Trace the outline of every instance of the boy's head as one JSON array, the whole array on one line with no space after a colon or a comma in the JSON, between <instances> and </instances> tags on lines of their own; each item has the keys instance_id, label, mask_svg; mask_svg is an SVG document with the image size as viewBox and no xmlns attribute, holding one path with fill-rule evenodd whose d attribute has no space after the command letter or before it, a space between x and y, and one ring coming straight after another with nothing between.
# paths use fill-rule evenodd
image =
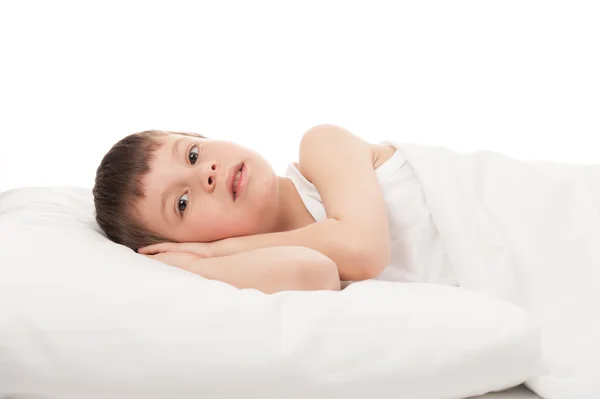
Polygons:
<instances>
[{"instance_id":1,"label":"boy's head","mask_svg":"<svg viewBox=\"0 0 600 399\"><path fill-rule=\"evenodd\" d=\"M208 139L198 134L151 130L130 135L117 142L103 158L97 170L93 192L97 222L111 240L136 250L141 247L158 242L169 241L183 242L187 241L210 242L229 237L267 232L274 221L278 198L277 178L270 164L256 152L231 142ZM234 186L239 181L239 194L232 192Z\"/></svg>"}]
</instances>

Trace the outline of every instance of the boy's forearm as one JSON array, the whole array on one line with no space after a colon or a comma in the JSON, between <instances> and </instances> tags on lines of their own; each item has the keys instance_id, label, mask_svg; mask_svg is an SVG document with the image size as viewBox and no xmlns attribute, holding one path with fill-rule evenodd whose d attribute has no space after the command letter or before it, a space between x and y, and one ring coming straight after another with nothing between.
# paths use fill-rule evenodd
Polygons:
<instances>
[{"instance_id":1,"label":"boy's forearm","mask_svg":"<svg viewBox=\"0 0 600 399\"><path fill-rule=\"evenodd\" d=\"M228 238L211 243L211 248L214 256L221 256L244 252L262 248L286 246L300 246L307 247L322 253L333 259L332 255L339 258L339 254L331 253L335 249L337 238L342 235L343 227L339 221L334 219L326 219L301 228L289 231L245 236Z\"/></svg>"},{"instance_id":2,"label":"boy's forearm","mask_svg":"<svg viewBox=\"0 0 600 399\"><path fill-rule=\"evenodd\" d=\"M340 284L335 265L332 260L315 251L300 247L275 247L260 249L231 255L209 258L199 258L184 269L209 279L225 282L239 288L253 288L268 293L273 293L286 290L340 290Z\"/></svg>"},{"instance_id":3,"label":"boy's forearm","mask_svg":"<svg viewBox=\"0 0 600 399\"><path fill-rule=\"evenodd\" d=\"M289 231L230 238L211 243L213 256L223 256L263 248L283 246L302 246L318 251L330 258L336 263L342 279L353 280L361 280L368 265L364 263L371 261L366 258L357 234L351 231L340 221L333 219L326 219L295 230Z\"/></svg>"}]
</instances>

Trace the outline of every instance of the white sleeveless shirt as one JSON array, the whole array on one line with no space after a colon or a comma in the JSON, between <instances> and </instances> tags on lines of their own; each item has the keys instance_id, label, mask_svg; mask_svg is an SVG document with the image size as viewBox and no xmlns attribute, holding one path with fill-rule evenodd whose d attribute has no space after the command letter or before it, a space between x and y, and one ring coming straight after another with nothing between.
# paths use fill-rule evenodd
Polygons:
<instances>
[{"instance_id":1,"label":"white sleeveless shirt","mask_svg":"<svg viewBox=\"0 0 600 399\"><path fill-rule=\"evenodd\" d=\"M454 273L437 230L433 222L417 176L402 153L399 145L390 141L384 141L379 144L391 145L396 148L395 153L383 164L376 169L375 173L387 205L391 247L391 262L376 279L381 280L404 282L421 282L457 285ZM289 163L285 175L295 186L306 208L316 221L326 219L327 215L320 195L314 185L301 174L294 163Z\"/></svg>"}]
</instances>

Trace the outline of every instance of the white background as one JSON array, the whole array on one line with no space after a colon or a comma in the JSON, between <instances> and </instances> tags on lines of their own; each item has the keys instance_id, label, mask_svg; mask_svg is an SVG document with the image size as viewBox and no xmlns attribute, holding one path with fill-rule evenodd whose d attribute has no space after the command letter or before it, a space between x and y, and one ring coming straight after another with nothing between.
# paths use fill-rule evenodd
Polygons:
<instances>
[{"instance_id":1,"label":"white background","mask_svg":"<svg viewBox=\"0 0 600 399\"><path fill-rule=\"evenodd\" d=\"M600 162L600 5L595 1L442 1L438 2L316 1L277 1L136 2L118 1L0 1L0 191L26 185L77 185L92 187L96 165L112 144L126 134L150 128L192 131L239 142L261 152L281 174L289 162L296 159L300 135L313 124L328 122L342 125L372 142L389 138L401 141L443 145L459 150L493 149L522 159L548 159L569 162Z\"/></svg>"}]
</instances>

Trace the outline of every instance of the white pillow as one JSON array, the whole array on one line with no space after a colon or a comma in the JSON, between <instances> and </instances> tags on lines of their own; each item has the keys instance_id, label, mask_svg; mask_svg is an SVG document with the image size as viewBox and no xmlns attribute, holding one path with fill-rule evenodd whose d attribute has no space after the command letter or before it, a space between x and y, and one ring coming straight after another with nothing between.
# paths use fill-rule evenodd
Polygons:
<instances>
[{"instance_id":1,"label":"white pillow","mask_svg":"<svg viewBox=\"0 0 600 399\"><path fill-rule=\"evenodd\" d=\"M177 269L141 256L104 238L94 220L91 192L83 188L24 188L0 194L0 397L73 399L116 398L191 398L293 399L298 398L463 398L517 385L533 375L539 358L539 331L524 311L501 301L451 286L373 281L357 283L341 292L287 292L269 296L254 290L242 290Z\"/></svg>"}]
</instances>

